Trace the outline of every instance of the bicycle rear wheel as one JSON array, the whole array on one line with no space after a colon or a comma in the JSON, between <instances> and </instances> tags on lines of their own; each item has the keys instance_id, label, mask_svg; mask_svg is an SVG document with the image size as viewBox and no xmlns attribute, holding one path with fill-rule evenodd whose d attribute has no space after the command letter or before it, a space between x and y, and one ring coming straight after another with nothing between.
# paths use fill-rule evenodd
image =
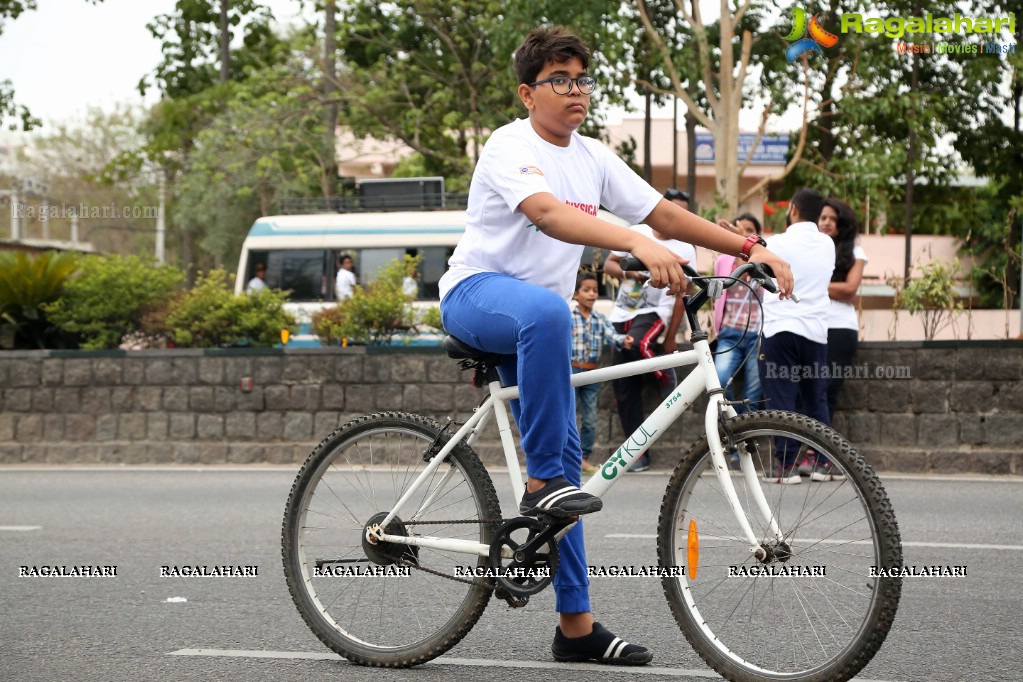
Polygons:
<instances>
[{"instance_id":1,"label":"bicycle rear wheel","mask_svg":"<svg viewBox=\"0 0 1023 682\"><path fill-rule=\"evenodd\" d=\"M438 424L425 417L402 413L373 414L351 421L330 434L312 453L298 475L287 503L282 532L282 554L287 584L300 614L319 639L334 651L358 664L395 667L419 664L446 652L466 635L484 611L493 590L483 581L469 576L455 580L463 567L486 567L488 559L468 554L395 544L389 547L364 542L366 524L382 520L427 465L423 457L441 430ZM462 538L488 545L501 511L492 482L474 450L460 443L402 509L386 531L396 535ZM405 572L409 575L364 575L370 573Z\"/></svg>"},{"instance_id":2,"label":"bicycle rear wheel","mask_svg":"<svg viewBox=\"0 0 1023 682\"><path fill-rule=\"evenodd\" d=\"M818 483L806 478L798 485L779 485L757 478L786 541L776 542L754 505L748 483L739 472L731 472L731 480L755 535L773 553L764 563L755 558L727 502L714 468L706 438L695 445L675 469L662 503L658 533L658 554L662 567L686 567L681 577L663 578L662 585L676 621L692 646L710 666L731 681L774 680L829 681L850 679L868 663L884 641L894 619L901 592L901 578L873 577L872 567L898 568L902 565L901 539L892 507L874 471L841 435L813 419L790 413L774 411L748 413L729 420L722 434L726 452L747 449L759 473L772 466L780 448L797 447L800 457L810 452L826 456L844 479Z\"/></svg>"}]
</instances>

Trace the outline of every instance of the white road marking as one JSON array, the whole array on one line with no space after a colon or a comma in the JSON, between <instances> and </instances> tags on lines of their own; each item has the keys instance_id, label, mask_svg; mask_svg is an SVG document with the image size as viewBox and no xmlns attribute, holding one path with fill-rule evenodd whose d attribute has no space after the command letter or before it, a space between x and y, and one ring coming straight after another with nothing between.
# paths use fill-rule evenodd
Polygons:
<instances>
[{"instance_id":1,"label":"white road marking","mask_svg":"<svg viewBox=\"0 0 1023 682\"><path fill-rule=\"evenodd\" d=\"M542 669L608 672L608 666L594 663L566 663L535 661L515 661L491 659L467 659L442 656L426 663L422 666L448 666L525 669ZM266 658L343 661L342 657L334 653L248 650L201 649L182 649L166 654L181 656L235 657L254 658ZM713 671L702 669L683 669L630 666L626 671L631 675L658 675L674 677L693 677L711 679L720 679L719 675ZM888 682L880 680L867 680L856 678L860 682Z\"/></svg>"},{"instance_id":2,"label":"white road marking","mask_svg":"<svg viewBox=\"0 0 1023 682\"><path fill-rule=\"evenodd\" d=\"M40 530L43 528L40 526L22 526L11 525L7 526L0 526L0 531L11 531L20 532Z\"/></svg>"},{"instance_id":3,"label":"white road marking","mask_svg":"<svg viewBox=\"0 0 1023 682\"><path fill-rule=\"evenodd\" d=\"M980 544L976 543L952 543L934 542L904 541L901 546L906 547L953 549L1023 551L1023 545ZM870 545L870 541L865 540L857 541L849 541L833 539L822 539L800 538L800 542L808 543L852 544L863 545ZM646 540L658 538L656 534L606 534L605 538L643 539Z\"/></svg>"}]
</instances>

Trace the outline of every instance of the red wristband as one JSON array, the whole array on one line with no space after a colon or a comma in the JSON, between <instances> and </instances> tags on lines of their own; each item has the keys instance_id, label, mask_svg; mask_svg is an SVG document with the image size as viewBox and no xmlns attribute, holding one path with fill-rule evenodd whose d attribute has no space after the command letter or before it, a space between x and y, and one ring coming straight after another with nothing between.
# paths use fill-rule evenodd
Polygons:
<instances>
[{"instance_id":1,"label":"red wristband","mask_svg":"<svg viewBox=\"0 0 1023 682\"><path fill-rule=\"evenodd\" d=\"M754 245L759 244L766 247L766 242L760 235L752 234L747 237L740 252L739 257L743 260L748 262L750 257L750 253Z\"/></svg>"}]
</instances>

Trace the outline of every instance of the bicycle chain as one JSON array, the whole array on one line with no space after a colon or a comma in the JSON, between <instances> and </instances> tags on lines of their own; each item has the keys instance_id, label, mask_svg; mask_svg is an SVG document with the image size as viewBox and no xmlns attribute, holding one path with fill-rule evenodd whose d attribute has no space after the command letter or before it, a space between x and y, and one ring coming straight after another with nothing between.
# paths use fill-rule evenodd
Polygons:
<instances>
[{"instance_id":1,"label":"bicycle chain","mask_svg":"<svg viewBox=\"0 0 1023 682\"><path fill-rule=\"evenodd\" d=\"M394 559L401 565L406 566L447 579L473 586L481 586L493 590L497 587L491 579L469 579L461 578L411 562L403 557L398 557ZM473 520L434 520L412 521L403 522L404 526L422 525L477 524L503 524L506 519L493 519Z\"/></svg>"},{"instance_id":2,"label":"bicycle chain","mask_svg":"<svg viewBox=\"0 0 1023 682\"><path fill-rule=\"evenodd\" d=\"M403 557L392 557L396 563L446 579L476 587L477 586L483 587L497 593L499 597L505 599L511 608L521 608L527 605L528 597L524 598L511 595L499 588L495 581L491 578L481 579L469 579L461 578L411 562ZM505 523L508 519L488 519L470 520L427 520L402 522L406 527L414 525L480 524L497 525Z\"/></svg>"}]
</instances>

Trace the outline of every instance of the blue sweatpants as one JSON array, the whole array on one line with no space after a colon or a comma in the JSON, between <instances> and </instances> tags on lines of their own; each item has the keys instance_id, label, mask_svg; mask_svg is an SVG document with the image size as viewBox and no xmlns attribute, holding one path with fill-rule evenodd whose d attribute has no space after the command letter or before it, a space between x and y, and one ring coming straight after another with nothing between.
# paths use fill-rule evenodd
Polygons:
<instances>
[{"instance_id":1,"label":"blue sweatpants","mask_svg":"<svg viewBox=\"0 0 1023 682\"><path fill-rule=\"evenodd\" d=\"M444 329L459 339L482 350L507 356L499 369L503 385L519 385L521 397L510 404L518 427L528 475L535 478L548 479L561 475L576 486L580 485L582 455L575 420L574 390L571 386L571 313L566 301L548 289L498 273L480 273L463 280L447 293L440 305ZM590 611L583 525L580 521L559 543L560 565L554 580L556 611L563 613L582 613Z\"/></svg>"}]
</instances>

